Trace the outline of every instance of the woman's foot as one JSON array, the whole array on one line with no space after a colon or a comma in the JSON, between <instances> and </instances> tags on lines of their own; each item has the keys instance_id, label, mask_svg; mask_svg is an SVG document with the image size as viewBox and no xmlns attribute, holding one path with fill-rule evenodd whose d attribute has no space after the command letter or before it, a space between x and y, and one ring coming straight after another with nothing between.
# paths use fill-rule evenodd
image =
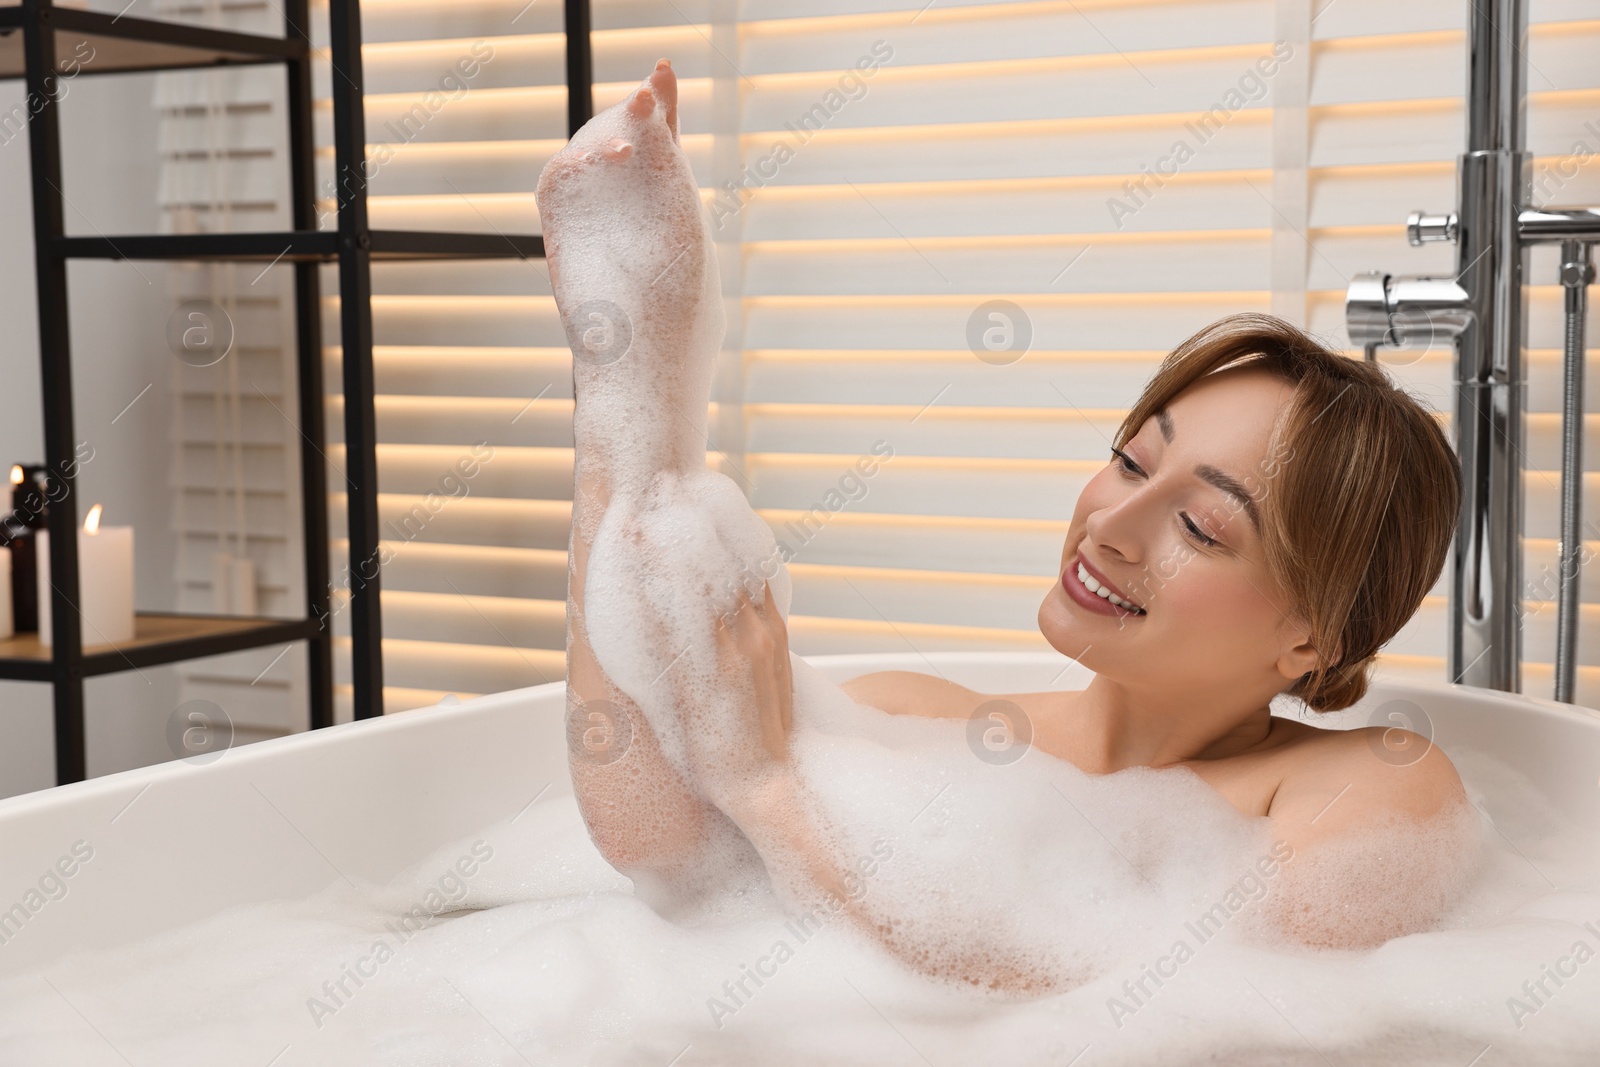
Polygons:
<instances>
[{"instance_id":1,"label":"woman's foot","mask_svg":"<svg viewBox=\"0 0 1600 1067\"><path fill-rule=\"evenodd\" d=\"M609 120L617 112L623 112L634 124L634 129L649 129L657 112L656 103L661 103L660 119L673 143L678 144L676 79L668 59L661 59L654 70L627 98L591 119L547 165L541 175L536 192L540 208L544 209L551 196L559 194L572 177L589 165L625 161L632 154L633 144L622 130L627 126Z\"/></svg>"},{"instance_id":2,"label":"woman's foot","mask_svg":"<svg viewBox=\"0 0 1600 1067\"><path fill-rule=\"evenodd\" d=\"M632 381L650 377L665 392L661 399L687 413L702 411L709 397L709 375L724 326L715 258L704 222L699 192L688 160L679 146L676 79L668 60L662 58L648 77L626 98L592 118L544 168L536 190L554 293L579 368L630 364L625 376Z\"/></svg>"}]
</instances>

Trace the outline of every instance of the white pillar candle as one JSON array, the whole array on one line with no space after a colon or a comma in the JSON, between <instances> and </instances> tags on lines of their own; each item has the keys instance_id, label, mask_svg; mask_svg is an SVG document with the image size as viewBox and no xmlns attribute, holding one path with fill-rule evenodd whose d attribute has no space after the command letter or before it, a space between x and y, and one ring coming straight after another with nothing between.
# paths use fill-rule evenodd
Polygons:
<instances>
[{"instance_id":1,"label":"white pillar candle","mask_svg":"<svg viewBox=\"0 0 1600 1067\"><path fill-rule=\"evenodd\" d=\"M11 550L7 548L0 548L0 639L6 639L14 636L14 622L12 600L12 567Z\"/></svg>"},{"instance_id":2,"label":"white pillar candle","mask_svg":"<svg viewBox=\"0 0 1600 1067\"><path fill-rule=\"evenodd\" d=\"M84 646L126 643L135 637L134 584L134 532L131 526L99 526L100 505L95 505L84 528L78 532L80 587L78 612L81 617L81 639ZM53 645L49 531L41 530L38 535L39 638L45 648Z\"/></svg>"}]
</instances>

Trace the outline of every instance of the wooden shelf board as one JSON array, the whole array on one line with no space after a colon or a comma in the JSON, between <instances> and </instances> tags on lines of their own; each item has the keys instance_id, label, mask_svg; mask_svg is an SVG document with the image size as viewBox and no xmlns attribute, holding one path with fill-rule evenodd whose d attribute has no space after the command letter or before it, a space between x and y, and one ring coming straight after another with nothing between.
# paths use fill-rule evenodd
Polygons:
<instances>
[{"instance_id":1,"label":"wooden shelf board","mask_svg":"<svg viewBox=\"0 0 1600 1067\"><path fill-rule=\"evenodd\" d=\"M316 631L314 620L214 616L162 613L139 613L136 618L136 636L129 642L85 646L83 653L85 675L99 675L229 652L273 643L303 639ZM25 633L0 641L0 678L46 680L51 676L53 649L45 646L36 633Z\"/></svg>"}]
</instances>

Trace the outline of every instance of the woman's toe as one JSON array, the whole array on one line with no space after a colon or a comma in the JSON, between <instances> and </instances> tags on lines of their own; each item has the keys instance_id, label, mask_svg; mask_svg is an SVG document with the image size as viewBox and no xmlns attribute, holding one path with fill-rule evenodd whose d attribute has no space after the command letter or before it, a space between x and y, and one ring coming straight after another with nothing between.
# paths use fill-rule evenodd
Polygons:
<instances>
[{"instance_id":1,"label":"woman's toe","mask_svg":"<svg viewBox=\"0 0 1600 1067\"><path fill-rule=\"evenodd\" d=\"M655 96L649 84L643 84L635 90L633 96L628 100L627 111L633 117L639 119L645 118L653 112L655 105Z\"/></svg>"},{"instance_id":2,"label":"woman's toe","mask_svg":"<svg viewBox=\"0 0 1600 1067\"><path fill-rule=\"evenodd\" d=\"M676 77L668 59L663 58L659 60L648 81L664 104L666 113L666 121L675 141L678 137L677 94Z\"/></svg>"}]
</instances>

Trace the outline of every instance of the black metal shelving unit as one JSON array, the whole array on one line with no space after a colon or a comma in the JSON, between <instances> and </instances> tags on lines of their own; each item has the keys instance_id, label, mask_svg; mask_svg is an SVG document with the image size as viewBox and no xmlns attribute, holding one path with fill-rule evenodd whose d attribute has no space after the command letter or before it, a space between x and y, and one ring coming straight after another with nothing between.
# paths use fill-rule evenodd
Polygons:
<instances>
[{"instance_id":1,"label":"black metal shelving unit","mask_svg":"<svg viewBox=\"0 0 1600 1067\"><path fill-rule=\"evenodd\" d=\"M333 722L333 675L319 264L339 263L348 508L354 713L358 719L382 715L383 670L379 575L357 578L357 561L379 559L371 269L373 262L431 259L542 258L539 236L373 230L369 224L360 0L329 0L338 229L319 232L317 222L309 0L284 0L285 36L277 38L56 7L48 0L26 0L0 7L0 78L25 77L32 119L29 125L46 461L52 481L49 519L53 650L25 634L0 644L0 678L51 682L53 687L57 782L85 779L84 681L93 676L300 640L307 642L310 668L310 725L316 729ZM83 647L78 619L79 581L67 265L73 258L292 262L296 276L296 334L305 551L306 616L291 620L140 613L135 640L119 646ZM77 76L283 63L287 75L293 231L178 235L66 236L64 221L59 102L54 94L71 67L58 59L76 55L85 42L95 50ZM570 134L593 114L588 0L565 0Z\"/></svg>"}]
</instances>

